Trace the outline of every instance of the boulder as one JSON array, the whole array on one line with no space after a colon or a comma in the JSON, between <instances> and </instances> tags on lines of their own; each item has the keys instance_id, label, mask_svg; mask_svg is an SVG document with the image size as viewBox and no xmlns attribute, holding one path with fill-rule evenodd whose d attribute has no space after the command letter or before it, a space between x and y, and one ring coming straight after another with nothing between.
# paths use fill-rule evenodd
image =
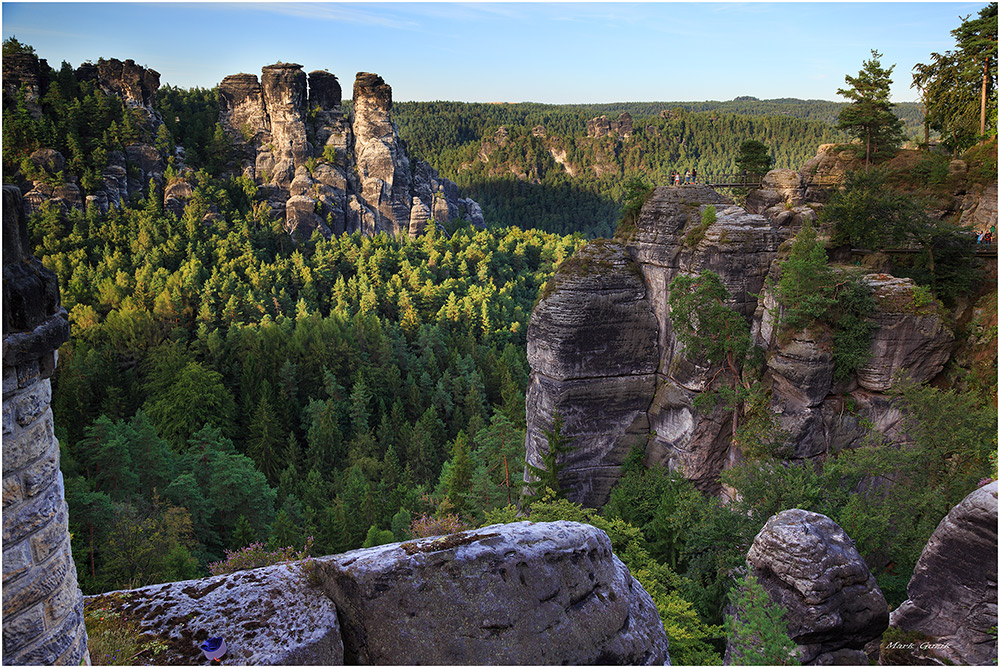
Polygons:
<instances>
[{"instance_id":1,"label":"boulder","mask_svg":"<svg viewBox=\"0 0 1000 668\"><path fill-rule=\"evenodd\" d=\"M613 553L607 534L592 526L570 522L539 523L521 522L487 527L473 531L355 551L316 560L323 588L338 608L347 664L513 665L668 664L667 639L653 601Z\"/></svg>"},{"instance_id":2,"label":"boulder","mask_svg":"<svg viewBox=\"0 0 1000 668\"><path fill-rule=\"evenodd\" d=\"M994 481L973 491L940 522L923 551L907 588L908 598L890 615L890 626L913 635L914 642L883 643L882 661L948 665L989 665L997 660L997 561L998 483Z\"/></svg>"},{"instance_id":3,"label":"boulder","mask_svg":"<svg viewBox=\"0 0 1000 668\"><path fill-rule=\"evenodd\" d=\"M799 647L799 656L803 664L825 665L851 663L868 665L863 649L865 644L881 635L888 625L888 606L869 569L842 528L825 515L793 508L772 516L754 540L747 554L747 564L773 602L787 609L788 634Z\"/></svg>"},{"instance_id":4,"label":"boulder","mask_svg":"<svg viewBox=\"0 0 1000 668\"><path fill-rule=\"evenodd\" d=\"M176 582L85 597L86 609L114 612L137 623L145 641L158 640L166 647L156 657L158 663L169 665L199 665L207 662L198 646L210 637L223 637L228 649L222 663L234 665L341 665L345 662L336 606L317 584L311 584L307 573L300 562L243 571L201 579Z\"/></svg>"}]
</instances>

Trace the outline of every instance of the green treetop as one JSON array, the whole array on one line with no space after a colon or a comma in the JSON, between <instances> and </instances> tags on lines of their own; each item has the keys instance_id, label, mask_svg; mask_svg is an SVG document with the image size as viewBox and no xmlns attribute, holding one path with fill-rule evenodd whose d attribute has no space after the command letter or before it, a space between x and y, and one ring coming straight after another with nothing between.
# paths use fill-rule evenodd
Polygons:
<instances>
[{"instance_id":1,"label":"green treetop","mask_svg":"<svg viewBox=\"0 0 1000 668\"><path fill-rule=\"evenodd\" d=\"M894 65L884 70L880 61L882 54L875 50L871 50L872 58L863 62L863 66L857 77L846 76L845 80L851 87L846 89L838 89L837 93L852 102L840 112L837 127L864 142L866 167L871 161L872 155L897 146L903 137L903 123L893 112L893 105L889 100L892 70Z\"/></svg>"}]
</instances>

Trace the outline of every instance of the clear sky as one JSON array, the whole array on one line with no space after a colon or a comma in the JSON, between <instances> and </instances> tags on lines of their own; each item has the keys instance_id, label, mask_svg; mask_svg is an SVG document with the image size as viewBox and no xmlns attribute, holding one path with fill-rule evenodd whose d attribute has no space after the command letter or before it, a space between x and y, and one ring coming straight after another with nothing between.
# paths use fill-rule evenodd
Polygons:
<instances>
[{"instance_id":1,"label":"clear sky","mask_svg":"<svg viewBox=\"0 0 1000 668\"><path fill-rule=\"evenodd\" d=\"M979 13L986 2L780 3L572 3L94 3L2 2L2 35L29 44L56 69L64 59L74 65L103 58L130 59L159 71L162 83L183 87L213 87L229 73L260 73L261 67L279 61L300 63L306 71L323 68L337 75L348 98L358 71L378 72L392 87L395 100L530 101L549 103L727 100L740 95L836 100L846 74L856 75L873 48L883 52L882 65L894 65L893 101L915 101L915 91L909 87L913 64L926 62L930 53L954 47L950 31L960 23L960 16Z\"/></svg>"}]
</instances>

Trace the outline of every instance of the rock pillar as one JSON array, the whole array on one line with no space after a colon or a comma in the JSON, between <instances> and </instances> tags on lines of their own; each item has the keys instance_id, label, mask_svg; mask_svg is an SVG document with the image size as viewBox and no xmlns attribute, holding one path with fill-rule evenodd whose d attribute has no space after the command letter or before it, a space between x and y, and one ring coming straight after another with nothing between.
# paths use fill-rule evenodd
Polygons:
<instances>
[{"instance_id":1,"label":"rock pillar","mask_svg":"<svg viewBox=\"0 0 1000 668\"><path fill-rule=\"evenodd\" d=\"M78 665L87 658L82 598L71 553L67 508L59 462L59 446L53 431L50 378L55 366L58 346L69 338L69 323L60 302L56 276L30 254L21 196L17 187L3 187L3 431L2 498L3 520L2 566L3 663L9 665Z\"/></svg>"}]
</instances>

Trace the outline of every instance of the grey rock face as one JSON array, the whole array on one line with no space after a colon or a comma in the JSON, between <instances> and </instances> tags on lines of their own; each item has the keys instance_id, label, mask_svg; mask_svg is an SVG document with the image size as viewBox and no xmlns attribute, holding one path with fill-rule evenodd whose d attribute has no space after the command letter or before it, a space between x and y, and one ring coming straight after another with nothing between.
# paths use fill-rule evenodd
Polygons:
<instances>
[{"instance_id":1,"label":"grey rock face","mask_svg":"<svg viewBox=\"0 0 1000 668\"><path fill-rule=\"evenodd\" d=\"M784 511L770 518L754 541L747 555L747 563L772 600L787 609L788 634L799 646L800 658L804 664L821 665L840 662L846 658L864 659L863 649L866 643L882 634L888 624L888 610L886 602L867 566L842 528L824 515L797 509Z\"/></svg>"},{"instance_id":2,"label":"grey rock face","mask_svg":"<svg viewBox=\"0 0 1000 668\"><path fill-rule=\"evenodd\" d=\"M390 113L392 106L391 87L374 73L357 73L353 92L354 118L355 155L361 186L361 194L377 214L376 229L392 234L408 231L411 205L409 163Z\"/></svg>"},{"instance_id":3,"label":"grey rock face","mask_svg":"<svg viewBox=\"0 0 1000 668\"><path fill-rule=\"evenodd\" d=\"M913 382L924 383L934 378L942 369L949 358L954 341L954 335L946 326L934 304L922 305L914 301L916 285L911 279L902 279L883 274L873 274L865 277L866 282L873 287L878 308L875 319L879 326L874 336L870 361L860 368L857 375L859 385L873 391L887 391L904 375Z\"/></svg>"},{"instance_id":4,"label":"grey rock face","mask_svg":"<svg viewBox=\"0 0 1000 668\"><path fill-rule=\"evenodd\" d=\"M484 227L481 208L470 199L463 209L456 185L423 162L411 166L391 116L391 87L376 74L359 73L354 89L352 118L341 110L342 89L336 76L326 71L311 71L307 77L298 64L278 63L264 68L259 84L256 75L242 74L226 76L219 88L220 120L241 156L243 171L261 186L274 215L285 218L285 229L296 238L308 238L316 228L325 235L359 231L369 236L380 232L420 234L430 219L443 223L461 217ZM315 210L310 212L303 198L310 198Z\"/></svg>"},{"instance_id":5,"label":"grey rock face","mask_svg":"<svg viewBox=\"0 0 1000 668\"><path fill-rule=\"evenodd\" d=\"M570 522L520 523L487 527L474 531L360 550L318 560L326 593L336 602L343 631L346 663L514 665L661 664L669 661L666 637L651 598L612 553L607 535L594 527Z\"/></svg>"},{"instance_id":6,"label":"grey rock face","mask_svg":"<svg viewBox=\"0 0 1000 668\"><path fill-rule=\"evenodd\" d=\"M920 663L971 665L987 665L995 661L997 654L997 533L998 483L994 481L970 493L940 522L921 555L907 589L909 598L890 615L890 625L901 630L915 632L928 637Z\"/></svg>"},{"instance_id":7,"label":"grey rock face","mask_svg":"<svg viewBox=\"0 0 1000 668\"><path fill-rule=\"evenodd\" d=\"M603 503L620 459L635 445L644 445L646 464L661 464L680 471L706 493L719 493L718 473L739 460L740 453L732 443L733 416L725 410L698 411L694 401L720 373L720 367L689 357L671 329L669 284L678 276L712 271L720 277L730 296L727 304L747 319L756 345L764 350L766 365L762 381L771 392L771 408L791 447L790 459L811 459L863 443L868 424L892 442L904 443L899 411L886 393L904 376L923 384L938 375L949 358L955 340L935 302L923 303L913 281L874 273L863 277L873 288L877 308L871 358L856 374L835 384L831 332L826 326L778 337L778 303L766 280L779 278L779 248L792 232L772 220L731 205L709 186L693 186L657 188L646 201L634 225L617 233L626 250L614 260L604 256L614 244L583 252L557 269L535 311L528 332L529 361L532 371L528 395L527 461L538 467L544 447L543 430L550 428L555 410L562 412L574 451L567 456L561 480L572 487L569 496L591 506ZM625 304L609 297L608 290L631 271L637 271L646 295L618 311L610 307ZM801 197L802 173L777 170L766 177L767 184L789 197ZM715 222L702 230L702 217L710 204L716 209ZM653 336L656 350L626 343L633 337L646 343ZM634 315L648 308L654 316L654 326ZM648 376L651 359L655 372Z\"/></svg>"},{"instance_id":8,"label":"grey rock face","mask_svg":"<svg viewBox=\"0 0 1000 668\"><path fill-rule=\"evenodd\" d=\"M562 264L533 313L528 328L528 357L532 372L527 394L528 420L526 443L528 463L541 467L541 456L548 446L542 431L550 429L557 410L564 419L563 434L579 443L565 463L563 487L570 489L569 498L590 505L601 505L605 500L631 445L626 437L648 407L655 388L655 372L659 362L656 340L656 323L646 296L646 288L638 269L621 243L601 239L591 244Z\"/></svg>"},{"instance_id":9,"label":"grey rock face","mask_svg":"<svg viewBox=\"0 0 1000 668\"><path fill-rule=\"evenodd\" d=\"M87 609L107 608L138 622L142 634L164 641L167 646L160 658L170 665L198 665L207 662L198 646L210 637L224 637L228 650L222 662L235 665L342 665L344 656L336 607L320 588L310 583L300 563L273 566L195 580L183 581L87 597Z\"/></svg>"}]
</instances>

